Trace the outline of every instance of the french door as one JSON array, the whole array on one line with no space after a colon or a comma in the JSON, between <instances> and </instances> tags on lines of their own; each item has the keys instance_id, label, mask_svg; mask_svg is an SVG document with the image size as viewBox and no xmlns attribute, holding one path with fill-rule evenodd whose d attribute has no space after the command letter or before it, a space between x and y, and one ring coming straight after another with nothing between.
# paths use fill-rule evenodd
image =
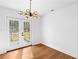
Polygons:
<instances>
[{"instance_id":1,"label":"french door","mask_svg":"<svg viewBox=\"0 0 79 59\"><path fill-rule=\"evenodd\" d=\"M31 36L30 32L31 34L30 27L31 29L30 22L31 21L21 20L20 24L21 22L21 32L20 30L21 34L21 39L22 37L21 41L23 45L27 45L31 44Z\"/></svg>"},{"instance_id":2,"label":"french door","mask_svg":"<svg viewBox=\"0 0 79 59\"><path fill-rule=\"evenodd\" d=\"M30 32L31 34L30 29L31 25L30 27L30 21L23 20L15 18L9 18L8 25L9 23L9 30L8 28L9 32L8 30L9 34L9 40L11 48L12 49L14 49L20 47L26 46L31 44L31 37L30 39L31 35Z\"/></svg>"}]
</instances>

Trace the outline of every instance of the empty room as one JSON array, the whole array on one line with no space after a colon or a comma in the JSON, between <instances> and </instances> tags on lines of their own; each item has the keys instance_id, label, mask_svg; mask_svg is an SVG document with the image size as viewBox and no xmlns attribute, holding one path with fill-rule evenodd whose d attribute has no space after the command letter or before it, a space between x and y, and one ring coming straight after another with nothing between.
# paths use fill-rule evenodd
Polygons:
<instances>
[{"instance_id":1,"label":"empty room","mask_svg":"<svg viewBox=\"0 0 79 59\"><path fill-rule=\"evenodd\" d=\"M0 59L78 59L78 0L0 0Z\"/></svg>"}]
</instances>

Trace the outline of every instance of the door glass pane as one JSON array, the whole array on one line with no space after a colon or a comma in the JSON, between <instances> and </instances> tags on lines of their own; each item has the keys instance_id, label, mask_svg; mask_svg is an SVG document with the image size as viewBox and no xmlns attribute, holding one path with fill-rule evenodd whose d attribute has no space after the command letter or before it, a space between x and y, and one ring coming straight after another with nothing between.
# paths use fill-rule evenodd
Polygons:
<instances>
[{"instance_id":1,"label":"door glass pane","mask_svg":"<svg viewBox=\"0 0 79 59\"><path fill-rule=\"evenodd\" d=\"M30 23L28 22L24 22L24 40L26 41L30 41Z\"/></svg>"},{"instance_id":2,"label":"door glass pane","mask_svg":"<svg viewBox=\"0 0 79 59\"><path fill-rule=\"evenodd\" d=\"M13 41L17 41L19 38L19 22L14 20L10 20L9 22L9 26L10 36L10 40Z\"/></svg>"}]
</instances>

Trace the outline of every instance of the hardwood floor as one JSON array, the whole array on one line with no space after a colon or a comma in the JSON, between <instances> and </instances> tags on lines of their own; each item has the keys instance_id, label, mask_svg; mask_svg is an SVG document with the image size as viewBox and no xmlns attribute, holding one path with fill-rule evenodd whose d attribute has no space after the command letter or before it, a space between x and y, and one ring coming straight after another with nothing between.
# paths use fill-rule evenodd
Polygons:
<instances>
[{"instance_id":1,"label":"hardwood floor","mask_svg":"<svg viewBox=\"0 0 79 59\"><path fill-rule=\"evenodd\" d=\"M2 55L0 55L0 59L77 59L73 57L65 54L54 49L52 49L42 44L38 44L38 45L31 46L24 48L12 51Z\"/></svg>"}]
</instances>

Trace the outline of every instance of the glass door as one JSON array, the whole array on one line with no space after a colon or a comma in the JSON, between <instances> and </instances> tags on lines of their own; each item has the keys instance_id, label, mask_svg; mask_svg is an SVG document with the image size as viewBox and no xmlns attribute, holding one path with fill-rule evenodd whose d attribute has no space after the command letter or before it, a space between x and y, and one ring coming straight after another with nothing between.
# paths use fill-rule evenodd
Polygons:
<instances>
[{"instance_id":1,"label":"glass door","mask_svg":"<svg viewBox=\"0 0 79 59\"><path fill-rule=\"evenodd\" d=\"M13 49L21 47L30 45L31 44L30 35L30 21L22 20L13 18L9 18L9 40L10 44L9 42L10 46L10 49Z\"/></svg>"},{"instance_id":2,"label":"glass door","mask_svg":"<svg viewBox=\"0 0 79 59\"><path fill-rule=\"evenodd\" d=\"M25 22L23 23L24 25L24 29L23 27L24 33L24 39L26 42L30 42L30 22L23 21Z\"/></svg>"},{"instance_id":3,"label":"glass door","mask_svg":"<svg viewBox=\"0 0 79 59\"><path fill-rule=\"evenodd\" d=\"M21 30L22 34L21 32L22 40L22 44L25 45L29 45L31 43L30 38L30 22L25 20L22 20L22 32Z\"/></svg>"},{"instance_id":4,"label":"glass door","mask_svg":"<svg viewBox=\"0 0 79 59\"><path fill-rule=\"evenodd\" d=\"M9 19L8 23L9 25L9 29L8 27L9 31L8 29L9 37L9 50L11 50L19 47L20 43L20 26L21 28L20 24L19 19L15 18L7 18Z\"/></svg>"}]
</instances>

